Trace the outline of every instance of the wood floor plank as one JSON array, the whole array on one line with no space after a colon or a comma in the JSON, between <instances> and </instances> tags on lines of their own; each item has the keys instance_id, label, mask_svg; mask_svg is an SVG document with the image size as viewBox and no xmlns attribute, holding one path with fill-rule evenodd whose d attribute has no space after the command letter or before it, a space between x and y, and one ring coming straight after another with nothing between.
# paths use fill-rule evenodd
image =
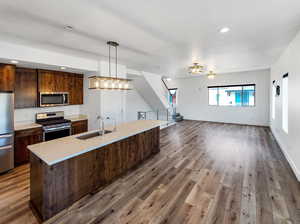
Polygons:
<instances>
[{"instance_id":1,"label":"wood floor plank","mask_svg":"<svg viewBox=\"0 0 300 224\"><path fill-rule=\"evenodd\" d=\"M235 224L245 224L300 223L300 186L278 145L268 128L198 121L184 121L160 131L161 152L147 161L141 166L120 178L110 185L84 197L51 219L46 221L45 224L68 223L77 223L92 224L96 223L109 224L186 224L212 223ZM37 224L38 222L29 207L29 164L16 168L8 173L0 176L0 224L20 223L31 224Z\"/></svg>"}]
</instances>

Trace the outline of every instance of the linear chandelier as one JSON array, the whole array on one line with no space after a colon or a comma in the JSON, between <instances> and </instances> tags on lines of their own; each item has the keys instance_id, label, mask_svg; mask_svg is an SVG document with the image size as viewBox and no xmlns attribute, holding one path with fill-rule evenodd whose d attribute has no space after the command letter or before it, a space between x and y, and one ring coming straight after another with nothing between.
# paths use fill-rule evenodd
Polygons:
<instances>
[{"instance_id":1,"label":"linear chandelier","mask_svg":"<svg viewBox=\"0 0 300 224\"><path fill-rule=\"evenodd\" d=\"M112 41L108 41L107 43L109 46L109 76L92 76L88 78L89 80L89 89L106 90L128 90L132 89L131 86L131 79L121 78L118 77L118 61L117 56L118 58L118 54L117 47L120 45L116 42ZM115 49L115 76L112 75L111 64L111 48L114 47Z\"/></svg>"}]
</instances>

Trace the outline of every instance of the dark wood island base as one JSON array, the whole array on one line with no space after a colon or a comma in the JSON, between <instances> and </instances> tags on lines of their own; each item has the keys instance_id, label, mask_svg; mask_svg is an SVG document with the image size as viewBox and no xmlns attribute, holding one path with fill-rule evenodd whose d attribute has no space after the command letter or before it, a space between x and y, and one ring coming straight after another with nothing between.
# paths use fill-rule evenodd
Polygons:
<instances>
[{"instance_id":1,"label":"dark wood island base","mask_svg":"<svg viewBox=\"0 0 300 224\"><path fill-rule=\"evenodd\" d=\"M101 187L107 185L128 171L135 168L144 161L160 151L159 140L160 127L157 127L152 129L127 138L94 150L85 153L50 166L37 157L37 156L30 152L30 200L31 206L35 213L39 215L41 220L46 220L52 217L84 196L95 191Z\"/></svg>"}]
</instances>

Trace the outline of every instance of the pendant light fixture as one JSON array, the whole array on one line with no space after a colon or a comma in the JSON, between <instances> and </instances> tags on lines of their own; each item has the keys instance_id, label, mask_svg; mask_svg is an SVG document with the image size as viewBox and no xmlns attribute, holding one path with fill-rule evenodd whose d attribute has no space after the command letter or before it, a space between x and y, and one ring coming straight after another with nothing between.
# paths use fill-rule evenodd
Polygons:
<instances>
[{"instance_id":1,"label":"pendant light fixture","mask_svg":"<svg viewBox=\"0 0 300 224\"><path fill-rule=\"evenodd\" d=\"M131 88L131 79L121 78L118 77L118 53L117 49L119 45L117 42L112 41L108 41L107 43L109 47L109 76L93 76L89 77L89 89L108 90L130 90ZM111 66L111 48L115 48L115 74L113 77Z\"/></svg>"},{"instance_id":2,"label":"pendant light fixture","mask_svg":"<svg viewBox=\"0 0 300 224\"><path fill-rule=\"evenodd\" d=\"M204 66L203 66L198 63L193 63L193 65L188 67L188 69L189 73L194 74L199 74L203 72L204 72Z\"/></svg>"},{"instance_id":3,"label":"pendant light fixture","mask_svg":"<svg viewBox=\"0 0 300 224\"><path fill-rule=\"evenodd\" d=\"M216 75L217 74L212 71L209 71L208 75L207 73L207 78L210 79L214 79Z\"/></svg>"}]
</instances>

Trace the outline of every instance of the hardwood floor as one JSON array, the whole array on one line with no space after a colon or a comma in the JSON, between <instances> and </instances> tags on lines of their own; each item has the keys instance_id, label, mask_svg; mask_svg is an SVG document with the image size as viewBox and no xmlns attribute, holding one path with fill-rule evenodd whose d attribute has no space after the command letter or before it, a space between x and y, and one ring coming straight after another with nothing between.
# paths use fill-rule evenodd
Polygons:
<instances>
[{"instance_id":1,"label":"hardwood floor","mask_svg":"<svg viewBox=\"0 0 300 224\"><path fill-rule=\"evenodd\" d=\"M300 223L300 186L290 168L268 128L190 121L184 121L161 131L161 152L149 160L137 169L129 173L109 186L92 195L86 196L72 206L46 222L47 223L106 223L115 224L164 223L180 224L185 223L243 223L247 224L258 223L262 224L273 223ZM10 173L0 176L0 223L38 223L28 206L29 194L29 166L25 165L15 169Z\"/></svg>"}]
</instances>

